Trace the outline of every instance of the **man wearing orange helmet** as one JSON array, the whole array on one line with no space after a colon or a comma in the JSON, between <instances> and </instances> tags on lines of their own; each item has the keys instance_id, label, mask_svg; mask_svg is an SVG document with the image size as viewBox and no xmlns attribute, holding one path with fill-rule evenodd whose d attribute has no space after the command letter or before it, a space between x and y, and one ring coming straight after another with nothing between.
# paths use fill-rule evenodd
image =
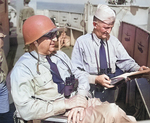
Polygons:
<instances>
[{"instance_id":1,"label":"man wearing orange helmet","mask_svg":"<svg viewBox=\"0 0 150 123\"><path fill-rule=\"evenodd\" d=\"M18 60L13 69L10 76L11 80L11 91L12 95L17 111L17 117L21 117L25 120L39 119L43 119L55 115L62 114L68 109L76 107L83 107L85 108L87 104L87 100L84 96L88 96L89 85L87 80L84 77L84 73L73 69L72 65L70 64L70 60L67 55L60 51L55 54L55 41L57 41L56 34L59 29L53 23L48 17L41 15L36 15L28 18L25 22L23 26L23 34L25 45L29 45L29 52L27 52ZM78 86L78 94L68 99L64 99L64 91L65 87L64 86L66 78L71 75L75 74L75 76L80 82ZM54 70L50 69L50 65L47 59L50 58L53 63L57 64L57 66L59 73L56 73ZM58 76L59 80L54 80L52 75L53 73Z\"/></svg>"},{"instance_id":2,"label":"man wearing orange helmet","mask_svg":"<svg viewBox=\"0 0 150 123\"><path fill-rule=\"evenodd\" d=\"M29 46L29 50L18 60L13 69L10 76L11 82L11 91L14 102L16 109L17 116L27 121L35 119L44 119L53 116L66 113L65 112L69 109L66 115L68 116L68 122L72 120L73 123L78 122L86 123L88 122L93 123L97 123L105 121L105 123L109 123L111 120L119 123L123 121L130 122L132 121L119 107L114 104L110 104L106 102L102 103L97 99L91 99L87 100L84 96L88 97L91 95L88 93L89 89L88 77L85 76L84 72L78 70L74 68L69 59L67 55L61 51L55 51L55 45L54 41L57 41L56 34L59 29L53 23L48 17L41 15L36 15L31 17L26 20L23 26L23 33L25 44ZM70 86L74 81L76 85L76 81L73 76L78 79L79 83L77 88L77 92L75 95L68 93L72 86ZM64 98L64 96L71 96L68 98ZM103 109L101 110L95 110L97 109ZM96 117L97 114L99 118ZM83 117L86 115L87 117ZM69 87L69 89L66 88Z\"/></svg>"}]
</instances>

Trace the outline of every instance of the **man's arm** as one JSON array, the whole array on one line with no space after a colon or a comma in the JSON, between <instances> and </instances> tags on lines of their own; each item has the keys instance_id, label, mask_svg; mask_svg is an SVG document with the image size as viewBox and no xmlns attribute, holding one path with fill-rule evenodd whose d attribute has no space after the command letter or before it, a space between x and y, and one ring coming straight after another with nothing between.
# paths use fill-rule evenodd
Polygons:
<instances>
[{"instance_id":1,"label":"man's arm","mask_svg":"<svg viewBox=\"0 0 150 123\"><path fill-rule=\"evenodd\" d=\"M81 42L77 40L75 44L72 52L71 61L74 66L79 69L83 71L84 71L83 60L83 51L81 47L83 47L80 45L83 45L78 42Z\"/></svg>"},{"instance_id":2,"label":"man's arm","mask_svg":"<svg viewBox=\"0 0 150 123\"><path fill-rule=\"evenodd\" d=\"M83 63L84 65L83 60L83 54L81 43L78 42L81 42L77 40L74 46L71 59L73 65L77 68L79 69L77 70L83 71L87 78L88 78L88 82L91 84L99 84L103 86L108 88L112 88L114 86L110 85L110 83L111 82L108 76L106 75L91 75L87 72L85 71L83 65L84 67Z\"/></svg>"},{"instance_id":3,"label":"man's arm","mask_svg":"<svg viewBox=\"0 0 150 123\"><path fill-rule=\"evenodd\" d=\"M133 58L131 58L121 43L121 42L118 41L118 43L116 47L116 52L117 60L116 64L119 68L125 72L128 71L133 72L134 71L138 71L140 67L135 61Z\"/></svg>"},{"instance_id":4,"label":"man's arm","mask_svg":"<svg viewBox=\"0 0 150 123\"><path fill-rule=\"evenodd\" d=\"M121 43L120 46L119 44L117 49L118 51L118 55L120 59L117 61L117 65L118 65L120 69L120 66L123 70L132 72L137 71L145 70L150 69L148 67L144 66L139 66L135 61L133 58L131 58Z\"/></svg>"},{"instance_id":5,"label":"man's arm","mask_svg":"<svg viewBox=\"0 0 150 123\"><path fill-rule=\"evenodd\" d=\"M22 29L23 17L23 10L20 10L19 15L19 32L22 33L21 30L22 30L21 27Z\"/></svg>"}]
</instances>

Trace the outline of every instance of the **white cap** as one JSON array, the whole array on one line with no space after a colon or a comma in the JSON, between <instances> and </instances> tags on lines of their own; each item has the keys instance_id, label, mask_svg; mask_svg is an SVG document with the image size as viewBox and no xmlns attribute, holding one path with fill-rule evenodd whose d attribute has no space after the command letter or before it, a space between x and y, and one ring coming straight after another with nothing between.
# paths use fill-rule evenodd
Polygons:
<instances>
[{"instance_id":1,"label":"white cap","mask_svg":"<svg viewBox=\"0 0 150 123\"><path fill-rule=\"evenodd\" d=\"M113 10L109 7L106 5L99 4L97 7L97 9L95 13L95 17L97 17L97 18L105 23L109 24L113 24L115 21L116 14L115 14L114 10Z\"/></svg>"}]
</instances>

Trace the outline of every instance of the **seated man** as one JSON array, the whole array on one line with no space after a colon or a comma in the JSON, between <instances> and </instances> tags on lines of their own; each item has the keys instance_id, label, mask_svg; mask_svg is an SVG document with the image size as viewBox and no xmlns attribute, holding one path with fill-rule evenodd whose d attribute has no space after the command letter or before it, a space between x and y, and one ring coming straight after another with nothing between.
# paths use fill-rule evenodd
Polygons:
<instances>
[{"instance_id":1,"label":"seated man","mask_svg":"<svg viewBox=\"0 0 150 123\"><path fill-rule=\"evenodd\" d=\"M44 119L53 116L66 113L68 117L68 122L72 120L73 123L77 122L88 123L86 122L94 123L98 123L102 121L106 123L110 123L110 121L117 123L124 122L137 122L133 117L128 117L118 106L114 104L110 104L106 102L104 104L97 99L91 99L87 100L84 96L89 97L89 85L88 80L86 76L84 76L84 72L78 70L73 68L67 55L60 51L55 52L55 45L54 41L57 41L56 34L59 29L58 29L48 17L41 15L36 15L28 18L25 22L23 26L23 33L25 44L29 46L29 50L22 56L20 58L15 65L12 71L10 76L11 86L11 91L12 95L16 108L17 117L27 121L35 119ZM70 75L74 75L79 82L76 95L72 96L69 98L65 98L64 95L66 90L63 88L66 88L65 84L66 84L68 80ZM92 120L88 118L92 115Z\"/></svg>"},{"instance_id":2,"label":"seated man","mask_svg":"<svg viewBox=\"0 0 150 123\"><path fill-rule=\"evenodd\" d=\"M106 101L111 102L111 103L116 101L116 96L118 91L111 83L111 79L109 79L122 74L125 72L130 72L144 70L149 69L145 66L141 66L141 67L136 63L134 59L131 58L121 43L117 38L110 34L114 25L116 17L116 13L108 6L99 4L93 17L93 28L94 26L92 33L88 33L79 37L76 42L74 46L71 59L73 64L78 68L83 71L87 72L88 77L93 89L91 89L92 92L95 97L100 99L102 102Z\"/></svg>"}]
</instances>

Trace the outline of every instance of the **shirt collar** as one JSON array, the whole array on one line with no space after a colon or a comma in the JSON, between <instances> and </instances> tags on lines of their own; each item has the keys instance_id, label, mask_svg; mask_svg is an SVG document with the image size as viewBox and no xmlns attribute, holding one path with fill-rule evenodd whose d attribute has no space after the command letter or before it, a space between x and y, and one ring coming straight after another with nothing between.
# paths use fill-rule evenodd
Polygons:
<instances>
[{"instance_id":1,"label":"shirt collar","mask_svg":"<svg viewBox=\"0 0 150 123\"><path fill-rule=\"evenodd\" d=\"M94 42L98 45L100 45L100 43L101 39L98 38L95 33L92 33ZM104 39L103 38L104 46L106 44L106 40Z\"/></svg>"},{"instance_id":2,"label":"shirt collar","mask_svg":"<svg viewBox=\"0 0 150 123\"><path fill-rule=\"evenodd\" d=\"M39 54L39 61L42 62L46 62L47 61L46 56L47 55L43 55ZM36 51L32 51L31 53L37 60L38 58L38 53Z\"/></svg>"},{"instance_id":3,"label":"shirt collar","mask_svg":"<svg viewBox=\"0 0 150 123\"><path fill-rule=\"evenodd\" d=\"M29 7L29 5L27 4L25 4L24 7Z\"/></svg>"}]
</instances>

